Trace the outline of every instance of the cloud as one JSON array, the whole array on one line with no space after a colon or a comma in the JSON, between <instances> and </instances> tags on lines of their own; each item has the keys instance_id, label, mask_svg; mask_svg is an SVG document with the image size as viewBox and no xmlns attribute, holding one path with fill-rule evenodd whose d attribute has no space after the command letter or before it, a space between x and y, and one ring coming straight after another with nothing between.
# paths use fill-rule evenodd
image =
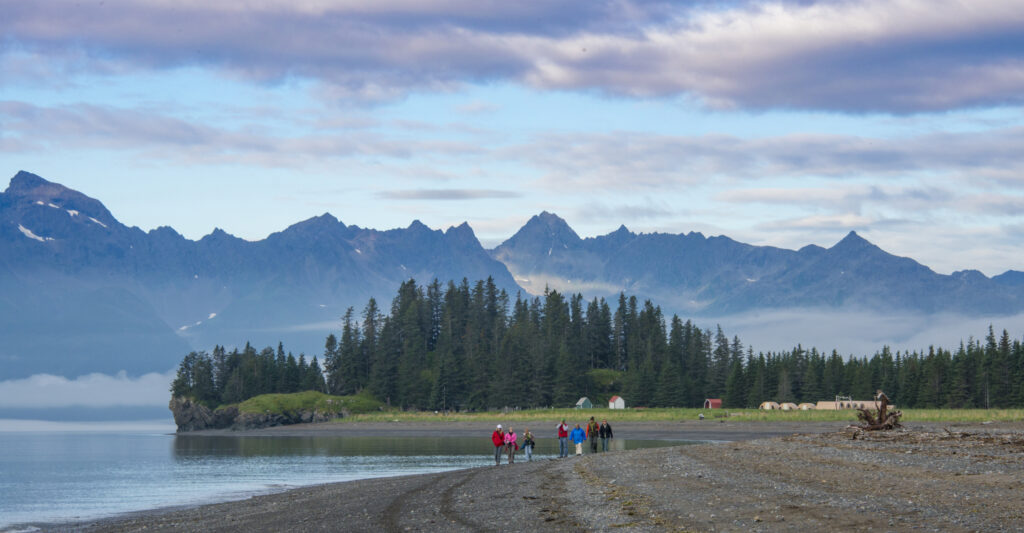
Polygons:
<instances>
[{"instance_id":1,"label":"cloud","mask_svg":"<svg viewBox=\"0 0 1024 533\"><path fill-rule=\"evenodd\" d=\"M818 210L838 210L851 213L860 213L869 207L884 206L899 210L935 210L954 206L962 198L944 188L932 185L888 187L873 185L854 184L848 185L838 184L830 187L782 187L739 189L724 191L716 196L716 200L737 204L752 204L756 203L779 206L795 206Z\"/></svg>"},{"instance_id":2,"label":"cloud","mask_svg":"<svg viewBox=\"0 0 1024 533\"><path fill-rule=\"evenodd\" d=\"M0 148L11 151L53 151L74 148L127 149L143 154L150 159L172 159L185 163L232 162L271 167L303 165L310 158L329 159L371 156L405 160L419 153L462 157L481 154L482 148L472 143L454 140L398 138L359 130L363 122L351 122L356 129L337 132L338 122L319 120L301 134L288 135L274 132L281 124L274 119L253 118L253 122L233 128L215 126L172 116L150 109L133 109L85 104L43 106L17 101L0 101L0 120L4 125L4 141Z\"/></svg>"},{"instance_id":3,"label":"cloud","mask_svg":"<svg viewBox=\"0 0 1024 533\"><path fill-rule=\"evenodd\" d=\"M865 177L902 179L925 177L941 177L980 182L997 180L1001 183L1011 176L1024 174L1024 164L1017 155L1024 142L1024 128L1003 128L982 131L930 134L885 139L845 135L803 134L756 138L744 138L727 135L677 136L630 132L556 134L541 135L526 143L496 150L499 156L526 161L543 173L542 183L552 189L573 190L585 186L616 190L636 190L693 185L722 177L736 181L810 177L847 180ZM944 199L946 194L937 188L921 187L901 193L908 197L916 195L926 200ZM862 192L865 201L883 190ZM819 197L837 194L818 191ZM732 193L736 199L744 193Z\"/></svg>"},{"instance_id":4,"label":"cloud","mask_svg":"<svg viewBox=\"0 0 1024 533\"><path fill-rule=\"evenodd\" d=\"M59 376L40 374L23 379L0 381L0 404L6 408L48 408L74 406L98 407L135 406L166 406L169 398L170 385L176 373L171 371L167 373L149 373L136 378L129 378L122 372L115 376L96 373L80 376L72 380Z\"/></svg>"},{"instance_id":5,"label":"cloud","mask_svg":"<svg viewBox=\"0 0 1024 533\"><path fill-rule=\"evenodd\" d=\"M47 2L5 2L0 29L7 38L0 55L45 58L45 68L16 59L4 60L36 80L52 77L45 73L93 71L102 74L195 66L265 83L297 78L319 81L334 99L375 101L398 98L413 91L446 91L465 83L508 81L545 89L595 91L640 98L687 95L714 107L762 109L776 108L905 113L1024 103L1024 9L1009 0L851 0L831 2L776 1L698 2L676 3L638 0L515 2L453 0L365 2L263 0L243 4L229 3L109 0L100 4L55 0Z\"/></svg>"},{"instance_id":6,"label":"cloud","mask_svg":"<svg viewBox=\"0 0 1024 533\"><path fill-rule=\"evenodd\" d=\"M397 200L465 200L498 199L518 198L522 196L520 192L504 190L469 189L422 189L418 190L383 191L377 194L379 198Z\"/></svg>"},{"instance_id":7,"label":"cloud","mask_svg":"<svg viewBox=\"0 0 1024 533\"><path fill-rule=\"evenodd\" d=\"M640 203L619 203L591 202L575 208L573 218L590 222L613 222L615 226L612 230L625 222L642 220L647 221L670 218L686 212L686 208L674 208L666 201L646 198Z\"/></svg>"}]
</instances>

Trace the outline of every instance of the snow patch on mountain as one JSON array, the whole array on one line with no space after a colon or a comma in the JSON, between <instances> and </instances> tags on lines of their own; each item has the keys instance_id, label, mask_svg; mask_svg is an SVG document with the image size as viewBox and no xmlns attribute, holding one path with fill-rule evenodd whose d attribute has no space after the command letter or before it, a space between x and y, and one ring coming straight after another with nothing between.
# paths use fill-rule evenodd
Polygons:
<instances>
[{"instance_id":1,"label":"snow patch on mountain","mask_svg":"<svg viewBox=\"0 0 1024 533\"><path fill-rule=\"evenodd\" d=\"M42 237L34 233L34 232L20 224L18 226L20 232L27 237L31 239L36 240L40 242L46 242L56 240L51 237Z\"/></svg>"}]
</instances>

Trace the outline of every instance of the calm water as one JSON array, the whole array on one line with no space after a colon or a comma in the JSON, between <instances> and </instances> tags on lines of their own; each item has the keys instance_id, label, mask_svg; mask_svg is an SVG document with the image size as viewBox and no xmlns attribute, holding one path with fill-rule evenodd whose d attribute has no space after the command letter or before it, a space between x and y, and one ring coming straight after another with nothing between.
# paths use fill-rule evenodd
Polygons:
<instances>
[{"instance_id":1,"label":"calm water","mask_svg":"<svg viewBox=\"0 0 1024 533\"><path fill-rule=\"evenodd\" d=\"M111 427L67 426L30 427L12 431L9 423L0 426L0 530L29 522L53 522L91 519L147 509L241 499L255 494L279 491L300 486L357 479L441 471L493 464L493 449L486 434L479 439L437 438L327 437L205 437L172 435L174 427L155 424ZM616 450L677 444L663 441L629 441L618 439L611 441ZM539 439L535 457L546 458L557 454L556 439Z\"/></svg>"}]
</instances>

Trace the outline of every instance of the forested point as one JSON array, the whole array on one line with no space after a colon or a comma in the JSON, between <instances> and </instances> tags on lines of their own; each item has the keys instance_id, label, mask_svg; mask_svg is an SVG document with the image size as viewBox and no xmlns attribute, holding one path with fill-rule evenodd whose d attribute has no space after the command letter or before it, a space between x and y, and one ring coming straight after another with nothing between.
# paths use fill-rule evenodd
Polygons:
<instances>
[{"instance_id":1,"label":"forested point","mask_svg":"<svg viewBox=\"0 0 1024 533\"><path fill-rule=\"evenodd\" d=\"M984 340L969 339L954 350L932 347L923 352L892 353L887 346L868 358L807 350L798 345L790 351L756 353L734 336L731 341L721 329L703 329L674 315L666 321L659 306L620 293L613 312L604 297L586 301L579 293L567 297L553 289L533 298L517 294L514 302L490 280L442 284L436 279L424 288L411 279L401 285L386 315L372 297L358 317L350 307L342 318L340 337L332 334L326 338L322 369L316 356L308 364L303 353L297 359L280 345L258 351L248 345L241 351L216 347L211 354L193 351L183 359L171 388L172 395L192 398L209 407L240 402L257 395L315 390L338 396L368 393L389 406L412 410L484 410L502 408L572 407L582 395L603 406L612 395L622 395L630 407L698 407L705 398L721 398L726 408L756 407L763 402L816 402L840 395L867 400L880 388L901 408L999 408L1024 406L1024 349L1020 340L1011 340L1005 329L998 339L991 326Z\"/></svg>"}]
</instances>

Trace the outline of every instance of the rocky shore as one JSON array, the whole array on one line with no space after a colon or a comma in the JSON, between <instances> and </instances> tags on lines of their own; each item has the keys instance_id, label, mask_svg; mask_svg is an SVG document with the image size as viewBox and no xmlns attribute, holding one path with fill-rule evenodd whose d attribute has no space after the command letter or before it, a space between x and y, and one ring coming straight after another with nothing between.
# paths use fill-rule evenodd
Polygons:
<instances>
[{"instance_id":1,"label":"rocky shore","mask_svg":"<svg viewBox=\"0 0 1024 533\"><path fill-rule=\"evenodd\" d=\"M175 396L171 398L168 406L171 411L179 433L208 430L230 429L237 430L254 430L285 425L319 423L326 422L344 416L346 411L340 409L333 411L322 411L314 409L299 409L291 412L271 413L241 413L236 405L220 407L214 410L189 399Z\"/></svg>"},{"instance_id":2,"label":"rocky shore","mask_svg":"<svg viewBox=\"0 0 1024 533\"><path fill-rule=\"evenodd\" d=\"M44 527L53 530L126 532L142 531L540 531L1024 531L1024 501L1019 497L1024 475L1024 424L1014 423L970 425L910 425L902 431L879 433L852 431L839 424L822 424L770 438L716 439L730 442L608 453L477 468L436 474L367 480L310 487L238 501L193 508L155 511L90 523ZM774 436L774 425L721 423L722 434ZM329 424L267 429L262 431L330 431ZM334 431L377 432L389 430L383 427L334 427Z\"/></svg>"}]
</instances>

